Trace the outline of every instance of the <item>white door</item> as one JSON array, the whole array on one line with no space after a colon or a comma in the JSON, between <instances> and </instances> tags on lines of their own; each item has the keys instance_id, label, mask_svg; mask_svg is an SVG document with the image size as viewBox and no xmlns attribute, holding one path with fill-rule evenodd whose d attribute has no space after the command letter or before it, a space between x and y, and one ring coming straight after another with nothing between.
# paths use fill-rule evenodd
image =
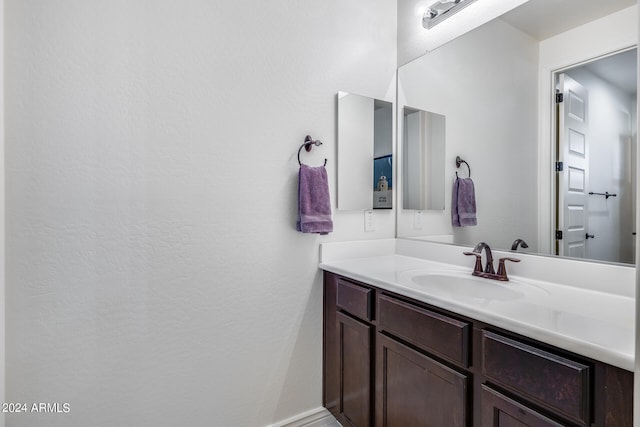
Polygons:
<instances>
[{"instance_id":1,"label":"white door","mask_svg":"<svg viewBox=\"0 0 640 427\"><path fill-rule=\"evenodd\" d=\"M562 231L563 236L558 245L559 255L580 258L584 258L586 254L587 234L587 203L588 197L587 192L589 175L588 166L588 94L586 89L570 77L564 74L559 74L558 91L562 96L562 101L558 105L558 159L563 165L563 170L558 173L558 220L557 229Z\"/></svg>"}]
</instances>

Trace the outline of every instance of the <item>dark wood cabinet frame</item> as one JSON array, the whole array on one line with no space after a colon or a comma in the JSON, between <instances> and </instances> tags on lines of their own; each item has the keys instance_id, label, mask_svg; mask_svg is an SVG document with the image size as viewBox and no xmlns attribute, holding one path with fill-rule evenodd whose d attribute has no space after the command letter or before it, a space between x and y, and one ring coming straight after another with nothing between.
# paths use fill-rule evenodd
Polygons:
<instances>
[{"instance_id":1,"label":"dark wood cabinet frame","mask_svg":"<svg viewBox=\"0 0 640 427\"><path fill-rule=\"evenodd\" d=\"M323 404L344 426L359 427L503 427L520 426L543 427L631 427L633 416L633 373L446 310L325 271L324 275L323 338Z\"/></svg>"}]
</instances>

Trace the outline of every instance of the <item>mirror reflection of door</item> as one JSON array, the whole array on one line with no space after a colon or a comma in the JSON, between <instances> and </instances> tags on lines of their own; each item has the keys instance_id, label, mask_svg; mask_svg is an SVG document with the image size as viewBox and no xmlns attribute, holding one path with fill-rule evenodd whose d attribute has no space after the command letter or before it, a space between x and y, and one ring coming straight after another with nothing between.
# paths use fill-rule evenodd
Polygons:
<instances>
[{"instance_id":1,"label":"mirror reflection of door","mask_svg":"<svg viewBox=\"0 0 640 427\"><path fill-rule=\"evenodd\" d=\"M555 100L558 105L558 121L560 129L558 135L558 151L560 155L557 163L558 179L558 211L557 216L559 225L558 229L563 233L556 235L558 254L576 258L586 258L586 236L588 232L588 208L587 189L589 182L589 135L588 92L585 87L567 75L563 73L558 76L558 95Z\"/></svg>"},{"instance_id":2,"label":"mirror reflection of door","mask_svg":"<svg viewBox=\"0 0 640 427\"><path fill-rule=\"evenodd\" d=\"M556 178L556 254L565 256L615 262L633 263L635 256L635 146L637 95L637 48L564 70L556 75L556 89L561 96L557 105L557 162L561 162Z\"/></svg>"}]
</instances>

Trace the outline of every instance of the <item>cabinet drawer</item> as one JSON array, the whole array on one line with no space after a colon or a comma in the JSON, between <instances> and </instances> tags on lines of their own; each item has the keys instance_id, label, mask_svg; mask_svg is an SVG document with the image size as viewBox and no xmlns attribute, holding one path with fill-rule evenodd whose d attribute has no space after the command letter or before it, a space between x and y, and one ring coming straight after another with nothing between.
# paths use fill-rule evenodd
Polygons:
<instances>
[{"instance_id":1,"label":"cabinet drawer","mask_svg":"<svg viewBox=\"0 0 640 427\"><path fill-rule=\"evenodd\" d=\"M370 322L372 318L373 299L374 291L366 287L358 285L339 278L337 288L337 307L359 318Z\"/></svg>"},{"instance_id":2,"label":"cabinet drawer","mask_svg":"<svg viewBox=\"0 0 640 427\"><path fill-rule=\"evenodd\" d=\"M589 366L488 331L483 331L483 374L491 381L506 388L532 402L562 415L566 418L582 425L588 425L590 421L590 370Z\"/></svg>"},{"instance_id":3,"label":"cabinet drawer","mask_svg":"<svg viewBox=\"0 0 640 427\"><path fill-rule=\"evenodd\" d=\"M469 323L457 320L426 309L403 302L387 296L382 295L379 299L379 328L431 353L468 368L469 354L469 345L472 327Z\"/></svg>"},{"instance_id":4,"label":"cabinet drawer","mask_svg":"<svg viewBox=\"0 0 640 427\"><path fill-rule=\"evenodd\" d=\"M481 427L525 426L536 427L563 427L561 424L511 399L482 384L481 397Z\"/></svg>"}]
</instances>

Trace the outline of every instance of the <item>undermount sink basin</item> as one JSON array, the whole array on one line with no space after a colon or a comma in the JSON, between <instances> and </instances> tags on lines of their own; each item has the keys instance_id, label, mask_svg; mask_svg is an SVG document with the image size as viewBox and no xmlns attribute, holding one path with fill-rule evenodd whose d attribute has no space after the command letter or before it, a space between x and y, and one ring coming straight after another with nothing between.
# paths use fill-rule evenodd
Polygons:
<instances>
[{"instance_id":1,"label":"undermount sink basin","mask_svg":"<svg viewBox=\"0 0 640 427\"><path fill-rule=\"evenodd\" d=\"M457 299L490 300L512 300L521 298L525 295L510 282L505 282L472 276L470 273L454 272L434 272L428 273L411 275L409 279L415 285L416 285L426 292L436 295L441 295Z\"/></svg>"}]
</instances>

